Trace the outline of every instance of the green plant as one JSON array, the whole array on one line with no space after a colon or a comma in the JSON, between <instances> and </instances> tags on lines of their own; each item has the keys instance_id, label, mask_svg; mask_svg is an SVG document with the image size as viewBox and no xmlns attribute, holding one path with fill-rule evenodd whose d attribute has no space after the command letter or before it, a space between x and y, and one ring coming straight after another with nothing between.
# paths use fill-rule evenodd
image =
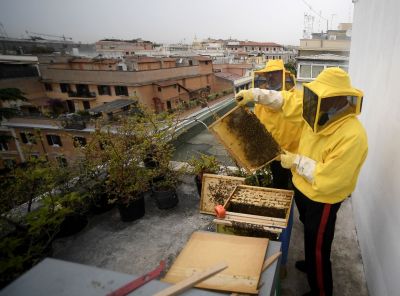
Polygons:
<instances>
[{"instance_id":1,"label":"green plant","mask_svg":"<svg viewBox=\"0 0 400 296\"><path fill-rule=\"evenodd\" d=\"M193 174L198 175L205 173L211 173L215 174L219 172L221 164L220 163L216 158L216 157L212 155L208 155L200 153L198 157L194 156L188 160L188 163L192 168L188 171Z\"/></svg>"},{"instance_id":2,"label":"green plant","mask_svg":"<svg viewBox=\"0 0 400 296\"><path fill-rule=\"evenodd\" d=\"M158 188L175 188L179 181L179 178L182 173L181 171L177 171L171 167L171 161L175 149L172 142L176 137L176 130L178 121L175 115L170 115L161 117L153 112L148 110L144 110L141 120L137 122L135 132L136 136L142 139L142 144L147 152L145 162L151 172L152 178L152 185Z\"/></svg>"},{"instance_id":3,"label":"green plant","mask_svg":"<svg viewBox=\"0 0 400 296\"><path fill-rule=\"evenodd\" d=\"M1 89L0 90L0 101L3 102L11 102L26 101L27 99L22 91L17 88L3 88ZM8 118L18 113L18 109L17 109L13 107L1 107L0 110L0 122L3 118Z\"/></svg>"},{"instance_id":4,"label":"green plant","mask_svg":"<svg viewBox=\"0 0 400 296\"><path fill-rule=\"evenodd\" d=\"M272 174L269 168L270 167L267 167L262 169L258 170L253 174L248 174L245 178L245 184L248 185L262 187L271 187L272 181Z\"/></svg>"},{"instance_id":5,"label":"green plant","mask_svg":"<svg viewBox=\"0 0 400 296\"><path fill-rule=\"evenodd\" d=\"M101 168L106 172L105 188L110 198L110 202L116 202L127 205L132 201L138 198L140 193L145 192L148 188L149 172L140 164L144 158L146 153L140 139L134 133L137 120L132 117L127 117L120 120L117 127L105 125L100 129L96 130L91 141L82 149L88 164L92 169Z\"/></svg>"},{"instance_id":6,"label":"green plant","mask_svg":"<svg viewBox=\"0 0 400 296\"><path fill-rule=\"evenodd\" d=\"M65 216L74 210L71 201L75 200L76 196L72 196L67 192L69 175L69 171L54 166L41 159L30 158L24 165L14 168L7 176L2 176L0 202L0 233L2 237L0 244L0 270L1 286L6 284L41 259L51 248L51 244Z\"/></svg>"}]
</instances>

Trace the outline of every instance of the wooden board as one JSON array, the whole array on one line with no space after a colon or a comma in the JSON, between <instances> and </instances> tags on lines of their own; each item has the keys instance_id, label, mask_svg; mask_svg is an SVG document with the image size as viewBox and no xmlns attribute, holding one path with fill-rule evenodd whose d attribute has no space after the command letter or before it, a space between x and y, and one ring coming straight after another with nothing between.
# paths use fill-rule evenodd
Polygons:
<instances>
[{"instance_id":1,"label":"wooden board","mask_svg":"<svg viewBox=\"0 0 400 296\"><path fill-rule=\"evenodd\" d=\"M209 129L214 135L224 146L234 159L244 168L249 172L252 173L260 169L278 157L281 149L272 136L258 120L256 116L244 108L237 106L229 112L209 126ZM238 129L237 130L236 125L240 126L245 124L242 122L259 122L253 127L258 127L256 136L254 135L250 138L244 138L247 136ZM234 129L232 126L232 122L236 122ZM264 144L268 142L268 146Z\"/></svg>"},{"instance_id":2,"label":"wooden board","mask_svg":"<svg viewBox=\"0 0 400 296\"><path fill-rule=\"evenodd\" d=\"M235 177L229 176L225 176L210 174L204 174L202 181L202 188L200 202L200 213L215 215L214 209L216 205L220 204L223 205L235 187L236 186L244 183L245 178Z\"/></svg>"},{"instance_id":3,"label":"wooden board","mask_svg":"<svg viewBox=\"0 0 400 296\"><path fill-rule=\"evenodd\" d=\"M196 287L223 291L242 293L257 294L258 292L257 288L268 244L268 239L245 237L207 232L194 232L184 248L176 259L163 280L169 283L176 283L185 279L196 273L200 273L219 262L227 262L228 268L214 276L196 285Z\"/></svg>"}]
</instances>

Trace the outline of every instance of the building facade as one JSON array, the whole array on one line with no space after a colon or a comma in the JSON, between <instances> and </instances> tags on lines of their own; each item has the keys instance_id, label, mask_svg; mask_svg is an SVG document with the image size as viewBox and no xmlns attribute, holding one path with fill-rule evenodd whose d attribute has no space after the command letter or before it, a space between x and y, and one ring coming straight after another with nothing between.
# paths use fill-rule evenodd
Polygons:
<instances>
[{"instance_id":1,"label":"building facade","mask_svg":"<svg viewBox=\"0 0 400 296\"><path fill-rule=\"evenodd\" d=\"M210 57L172 58L130 57L123 60L117 59L86 59L66 57L56 57L49 56L40 58L39 62L42 79L47 97L62 101L67 112L73 112L85 110L122 98L130 98L158 112L174 109L182 102L196 97L200 93L213 91L215 82L212 63Z\"/></svg>"},{"instance_id":2,"label":"building facade","mask_svg":"<svg viewBox=\"0 0 400 296\"><path fill-rule=\"evenodd\" d=\"M153 50L153 42L147 41L140 39L129 40L109 39L105 39L96 42L95 44L96 52L104 57L111 58L116 58L126 56L130 56L135 55L137 51Z\"/></svg>"}]
</instances>

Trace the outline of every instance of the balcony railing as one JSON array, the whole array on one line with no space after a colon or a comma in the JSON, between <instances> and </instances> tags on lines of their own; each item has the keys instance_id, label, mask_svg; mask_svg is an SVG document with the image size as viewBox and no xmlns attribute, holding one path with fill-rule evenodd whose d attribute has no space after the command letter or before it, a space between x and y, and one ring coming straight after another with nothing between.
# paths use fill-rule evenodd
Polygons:
<instances>
[{"instance_id":1,"label":"balcony railing","mask_svg":"<svg viewBox=\"0 0 400 296\"><path fill-rule=\"evenodd\" d=\"M68 96L70 97L74 97L89 98L94 98L96 97L96 93L94 92L68 92Z\"/></svg>"}]
</instances>

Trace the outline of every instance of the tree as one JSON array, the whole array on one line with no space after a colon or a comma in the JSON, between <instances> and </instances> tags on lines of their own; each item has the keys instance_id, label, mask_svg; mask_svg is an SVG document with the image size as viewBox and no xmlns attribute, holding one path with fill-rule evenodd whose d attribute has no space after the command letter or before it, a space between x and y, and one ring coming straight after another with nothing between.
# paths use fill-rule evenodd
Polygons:
<instances>
[{"instance_id":1,"label":"tree","mask_svg":"<svg viewBox=\"0 0 400 296\"><path fill-rule=\"evenodd\" d=\"M22 91L16 88L4 88L0 89L0 102L21 101L26 101L27 99ZM0 119L6 118L10 118L18 112L18 109L14 108L9 108L1 106L0 111Z\"/></svg>"},{"instance_id":2,"label":"tree","mask_svg":"<svg viewBox=\"0 0 400 296\"><path fill-rule=\"evenodd\" d=\"M3 107L3 106L2 102L19 101L26 101L27 99L22 91L16 88L3 88L1 89L0 90L0 123L4 118L9 118L16 115L16 114L20 111L16 108ZM11 137L3 134L0 134L0 142L7 142L11 140Z\"/></svg>"},{"instance_id":3,"label":"tree","mask_svg":"<svg viewBox=\"0 0 400 296\"><path fill-rule=\"evenodd\" d=\"M296 62L294 61L289 61L284 65L285 69L289 71L296 76L297 74L297 69Z\"/></svg>"}]
</instances>

